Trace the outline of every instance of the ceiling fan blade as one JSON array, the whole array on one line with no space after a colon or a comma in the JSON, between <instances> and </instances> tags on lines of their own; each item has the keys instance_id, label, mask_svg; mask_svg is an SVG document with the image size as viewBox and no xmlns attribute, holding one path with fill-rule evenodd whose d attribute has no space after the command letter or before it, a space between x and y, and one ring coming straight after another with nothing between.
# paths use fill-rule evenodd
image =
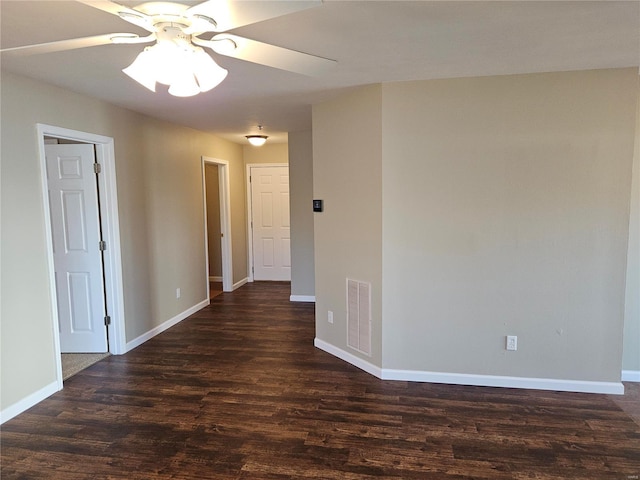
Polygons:
<instances>
[{"instance_id":1,"label":"ceiling fan blade","mask_svg":"<svg viewBox=\"0 0 640 480\"><path fill-rule=\"evenodd\" d=\"M288 71L310 76L320 75L338 63L336 61L296 51L253 40L230 34L219 34L208 41L193 37L192 41L198 45L209 47L219 54Z\"/></svg>"},{"instance_id":2,"label":"ceiling fan blade","mask_svg":"<svg viewBox=\"0 0 640 480\"><path fill-rule=\"evenodd\" d=\"M209 0L189 8L184 14L188 15L201 15L214 19L217 24L215 31L222 32L243 26L319 6L323 4L321 0L276 0L272 1L256 0Z\"/></svg>"},{"instance_id":3,"label":"ceiling fan blade","mask_svg":"<svg viewBox=\"0 0 640 480\"><path fill-rule=\"evenodd\" d=\"M108 0L76 0L79 2L117 16L128 22L138 26L150 32L154 32L157 30L154 27L150 16L142 12L138 11Z\"/></svg>"},{"instance_id":4,"label":"ceiling fan blade","mask_svg":"<svg viewBox=\"0 0 640 480\"><path fill-rule=\"evenodd\" d=\"M9 48L0 50L3 56L24 56L56 52L115 43L145 43L155 40L155 35L150 35L146 37L140 37L136 34L124 33L113 33L101 35L36 44Z\"/></svg>"}]
</instances>

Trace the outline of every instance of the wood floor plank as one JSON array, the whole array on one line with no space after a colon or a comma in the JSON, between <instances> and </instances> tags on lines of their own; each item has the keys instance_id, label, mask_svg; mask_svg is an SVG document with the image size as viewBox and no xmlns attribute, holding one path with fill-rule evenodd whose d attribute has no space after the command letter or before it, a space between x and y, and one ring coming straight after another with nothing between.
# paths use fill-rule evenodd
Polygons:
<instances>
[{"instance_id":1,"label":"wood floor plank","mask_svg":"<svg viewBox=\"0 0 640 480\"><path fill-rule=\"evenodd\" d=\"M315 333L313 304L289 303L290 285L285 282L257 282L213 298L211 305L125 355L108 357L66 381L63 390L1 426L0 478L5 479L141 479L199 480L204 479L265 480L317 479L358 480L379 478L433 480L475 479L498 480L634 480L640 478L640 426L619 406L636 413L637 389L629 398L590 394L444 385L380 380L312 346Z\"/></svg>"}]
</instances>

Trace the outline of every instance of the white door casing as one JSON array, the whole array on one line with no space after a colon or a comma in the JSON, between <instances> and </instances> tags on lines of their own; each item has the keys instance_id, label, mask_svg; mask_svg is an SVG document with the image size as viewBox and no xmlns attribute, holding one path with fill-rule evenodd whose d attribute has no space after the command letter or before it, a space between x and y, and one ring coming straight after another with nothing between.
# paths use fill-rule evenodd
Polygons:
<instances>
[{"instance_id":1,"label":"white door casing","mask_svg":"<svg viewBox=\"0 0 640 480\"><path fill-rule=\"evenodd\" d=\"M99 245L100 231L97 183L93 167L95 161L94 146L90 144L66 144L62 145L46 145L45 148L52 232L52 238L59 323L61 352L67 353L80 352L108 352L106 327L104 321L105 313L102 257Z\"/></svg>"},{"instance_id":2,"label":"white door casing","mask_svg":"<svg viewBox=\"0 0 640 480\"><path fill-rule=\"evenodd\" d=\"M252 166L250 169L252 242L253 280L269 280L290 281L291 277L290 244L289 188L289 174L287 166Z\"/></svg>"}]
</instances>

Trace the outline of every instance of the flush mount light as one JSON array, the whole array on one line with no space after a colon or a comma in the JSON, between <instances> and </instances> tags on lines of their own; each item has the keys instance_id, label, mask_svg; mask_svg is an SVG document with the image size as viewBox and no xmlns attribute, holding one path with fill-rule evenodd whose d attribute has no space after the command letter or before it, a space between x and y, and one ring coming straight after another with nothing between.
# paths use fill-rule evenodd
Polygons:
<instances>
[{"instance_id":1,"label":"flush mount light","mask_svg":"<svg viewBox=\"0 0 640 480\"><path fill-rule=\"evenodd\" d=\"M260 146L264 145L268 137L269 136L263 135L246 135L246 137L250 144L254 146ZM258 128L261 132L263 127L259 124Z\"/></svg>"},{"instance_id":2,"label":"flush mount light","mask_svg":"<svg viewBox=\"0 0 640 480\"><path fill-rule=\"evenodd\" d=\"M260 146L264 145L268 137L264 135L248 135L246 137L250 143L254 146Z\"/></svg>"}]
</instances>

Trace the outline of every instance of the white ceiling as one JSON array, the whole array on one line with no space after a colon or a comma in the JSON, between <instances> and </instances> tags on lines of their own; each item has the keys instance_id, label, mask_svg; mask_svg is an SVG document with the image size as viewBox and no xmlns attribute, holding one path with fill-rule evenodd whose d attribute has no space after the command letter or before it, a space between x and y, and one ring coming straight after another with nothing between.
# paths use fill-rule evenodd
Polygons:
<instances>
[{"instance_id":1,"label":"white ceiling","mask_svg":"<svg viewBox=\"0 0 640 480\"><path fill-rule=\"evenodd\" d=\"M245 143L244 135L256 132L259 123L272 141L286 141L286 132L308 130L311 126L311 105L331 98L346 89L365 84L423 79L638 66L640 62L640 1L471 1L326 1L319 7L236 29L231 32L253 39L336 60L338 66L322 76L308 77L213 54L218 63L230 71L226 80L212 91L189 98L172 97L166 91L150 92L121 73L144 47L137 45L112 45L16 58L2 58L2 68L85 94L155 117L216 134L239 143ZM3 48L115 32L146 33L117 17L73 1L0 0L0 44Z\"/></svg>"}]
</instances>

